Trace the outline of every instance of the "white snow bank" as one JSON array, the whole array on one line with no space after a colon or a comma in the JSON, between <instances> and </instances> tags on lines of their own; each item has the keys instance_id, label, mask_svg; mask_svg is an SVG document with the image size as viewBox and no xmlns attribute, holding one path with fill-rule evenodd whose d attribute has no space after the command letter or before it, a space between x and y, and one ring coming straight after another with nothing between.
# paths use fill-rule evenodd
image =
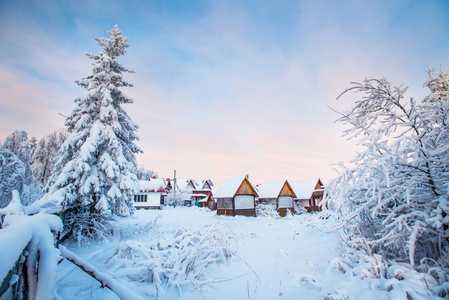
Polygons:
<instances>
[{"instance_id":1,"label":"white snow bank","mask_svg":"<svg viewBox=\"0 0 449 300\"><path fill-rule=\"evenodd\" d=\"M356 299L379 300L403 296L412 290L418 298L433 299L422 291L422 282L414 289L410 286L416 278L411 272L403 281L396 269L398 282L378 275L379 261L368 257L361 266L341 259L338 236L332 230L340 220L336 215L328 211L318 213L289 216L285 218L258 218L217 216L215 212L193 207L165 208L160 211L136 211L136 219L127 219L120 222L114 231L116 240L98 242L79 248L74 244L68 248L103 272L110 274L144 298L154 298L177 299L181 296L184 300L203 299L225 300L232 299ZM111 299L111 292L100 288L91 278L83 279L72 266L63 265L58 277L58 294L75 299ZM232 252L226 259L216 259L224 246ZM219 224L219 231L213 229L215 224Z\"/></svg>"}]
</instances>

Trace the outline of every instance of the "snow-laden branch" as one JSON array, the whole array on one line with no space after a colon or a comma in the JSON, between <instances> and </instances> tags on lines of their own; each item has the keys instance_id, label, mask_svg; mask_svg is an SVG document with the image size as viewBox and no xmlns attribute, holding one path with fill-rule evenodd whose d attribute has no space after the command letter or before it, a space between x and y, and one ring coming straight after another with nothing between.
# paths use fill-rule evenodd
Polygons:
<instances>
[{"instance_id":1,"label":"snow-laden branch","mask_svg":"<svg viewBox=\"0 0 449 300\"><path fill-rule=\"evenodd\" d=\"M77 266L98 281L104 286L108 288L119 296L123 300L144 300L144 298L136 294L124 285L118 281L114 279L111 275L101 272L96 268L92 265L69 250L60 244L59 248L63 257Z\"/></svg>"},{"instance_id":2,"label":"snow-laden branch","mask_svg":"<svg viewBox=\"0 0 449 300\"><path fill-rule=\"evenodd\" d=\"M59 251L54 246L55 239L53 234L62 230L62 223L59 217L43 213L31 216L23 215L23 208L19 207L20 201L17 193L16 197L9 206L1 211L3 222L3 227L0 231L0 240L3 244L0 248L0 281L3 282L5 278L10 271L19 260L25 249L28 254L26 260L28 274L21 274L27 277L28 293L30 299L52 299L54 295L55 282L57 265L60 258ZM18 200L18 204L14 200Z\"/></svg>"}]
</instances>

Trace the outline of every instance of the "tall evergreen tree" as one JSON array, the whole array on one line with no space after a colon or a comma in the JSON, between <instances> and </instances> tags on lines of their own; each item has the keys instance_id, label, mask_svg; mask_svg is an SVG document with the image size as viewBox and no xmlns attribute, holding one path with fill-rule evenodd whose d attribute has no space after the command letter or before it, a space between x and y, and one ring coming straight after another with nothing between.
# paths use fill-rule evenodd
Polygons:
<instances>
[{"instance_id":1,"label":"tall evergreen tree","mask_svg":"<svg viewBox=\"0 0 449 300\"><path fill-rule=\"evenodd\" d=\"M47 187L49 199L61 203L64 209L69 209L84 217L103 211L110 211L113 215L126 216L132 213L131 199L136 190L135 183L137 179L133 171L137 167L135 153L143 152L134 143L138 138L136 131L138 126L133 123L121 104L134 103L119 88L133 86L122 79L122 73L135 73L120 64L116 59L126 52L128 38L124 37L116 24L113 29L107 32L112 36L108 38L94 38L101 49L98 55L86 54L93 62L93 74L75 82L88 91L85 95L75 100L77 107L66 120L65 124L69 135L61 147L59 153L59 157Z\"/></svg>"},{"instance_id":2,"label":"tall evergreen tree","mask_svg":"<svg viewBox=\"0 0 449 300\"><path fill-rule=\"evenodd\" d=\"M17 155L7 149L1 148L0 146L0 208L6 207L10 202L12 198L12 191L16 190L22 195L25 185L25 179L26 167L24 163L19 159Z\"/></svg>"},{"instance_id":3,"label":"tall evergreen tree","mask_svg":"<svg viewBox=\"0 0 449 300\"><path fill-rule=\"evenodd\" d=\"M34 180L33 172L30 164L31 160L32 148L28 136L27 132L25 131L16 130L6 138L3 144L3 148L8 150L17 155L20 160L24 163L26 169L24 176L24 183L27 185L31 185Z\"/></svg>"},{"instance_id":4,"label":"tall evergreen tree","mask_svg":"<svg viewBox=\"0 0 449 300\"><path fill-rule=\"evenodd\" d=\"M33 150L31 158L32 164L31 164L35 178L35 184L42 187L46 185L51 175L51 173L58 158L58 153L61 146L67 137L66 129L62 128L57 130L46 136L42 137L39 141L35 141L32 145Z\"/></svg>"},{"instance_id":5,"label":"tall evergreen tree","mask_svg":"<svg viewBox=\"0 0 449 300\"><path fill-rule=\"evenodd\" d=\"M9 150L21 163L16 162L12 155L7 155L5 151L2 152L2 157L3 163L0 163L0 173L2 173L0 176L0 190L4 190L0 194L0 199L2 196L4 200L0 200L3 204L7 205L11 199L12 195L11 192L14 188L19 191L21 201L23 205L28 205L34 202L38 199L42 197L42 193L41 189L33 185L35 179L31 165L32 147L28 138L28 132L16 130L6 138L2 146L5 150ZM17 174L12 174L13 170L17 170ZM14 181L14 185L10 183Z\"/></svg>"}]
</instances>

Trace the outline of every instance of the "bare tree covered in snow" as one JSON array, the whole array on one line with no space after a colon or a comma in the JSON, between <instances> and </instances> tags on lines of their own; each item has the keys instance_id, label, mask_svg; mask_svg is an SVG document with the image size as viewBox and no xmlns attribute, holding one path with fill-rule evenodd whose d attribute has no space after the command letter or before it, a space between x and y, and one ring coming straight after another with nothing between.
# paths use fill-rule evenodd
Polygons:
<instances>
[{"instance_id":1,"label":"bare tree covered in snow","mask_svg":"<svg viewBox=\"0 0 449 300\"><path fill-rule=\"evenodd\" d=\"M439 74L429 68L429 80L424 84L432 92L419 104L412 98L406 102L404 95L407 89L401 86L394 87L384 79L365 80L361 83L355 83L342 94L352 91L365 94L350 111L343 113L339 121L352 126L344 133L351 138L359 138L359 144L364 147L364 151L358 153L352 161L354 167L346 167L342 164L343 169L338 177L328 184L326 202L346 217L346 227L349 231L347 238L349 245L356 249L362 249L371 254L376 253L391 261L408 262L419 270L429 271L428 265L434 266L432 275L443 281L449 279L445 274L449 265L449 82L447 74L442 68Z\"/></svg>"},{"instance_id":2,"label":"bare tree covered in snow","mask_svg":"<svg viewBox=\"0 0 449 300\"><path fill-rule=\"evenodd\" d=\"M137 169L134 170L134 171L136 175L139 180L149 180L154 177L154 178L158 178L158 173L153 170L148 169L141 165L139 165Z\"/></svg>"},{"instance_id":3,"label":"bare tree covered in snow","mask_svg":"<svg viewBox=\"0 0 449 300\"><path fill-rule=\"evenodd\" d=\"M126 52L128 38L124 37L116 24L113 29L107 33L112 35L108 38L94 38L102 50L98 55L86 54L93 62L93 74L75 82L87 90L86 94L75 100L77 107L66 120L65 124L69 133L59 152L59 158L55 166L47 187L49 199L61 204L66 210L70 210L76 214L88 212L93 214L109 211L114 215L127 216L133 212L132 197L136 191L135 183L138 179L132 170L136 167L135 153L143 152L134 143L138 138L136 131L138 127L133 122L121 105L134 102L119 89L123 87L133 87L123 79L123 73L135 73L120 64L116 59Z\"/></svg>"}]
</instances>

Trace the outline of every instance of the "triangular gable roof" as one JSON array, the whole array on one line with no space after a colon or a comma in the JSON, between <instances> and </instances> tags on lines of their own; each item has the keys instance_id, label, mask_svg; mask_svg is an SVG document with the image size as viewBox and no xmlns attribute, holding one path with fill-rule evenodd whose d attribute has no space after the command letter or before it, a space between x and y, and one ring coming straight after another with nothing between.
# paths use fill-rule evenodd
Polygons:
<instances>
[{"instance_id":1,"label":"triangular gable roof","mask_svg":"<svg viewBox=\"0 0 449 300\"><path fill-rule=\"evenodd\" d=\"M238 177L232 178L224 180L221 186L219 186L219 187L214 194L215 199L216 198L232 198L234 197L236 193L244 182L246 180L250 186L253 190L256 196L258 195L256 190L250 182L246 176L240 176Z\"/></svg>"},{"instance_id":2,"label":"triangular gable roof","mask_svg":"<svg viewBox=\"0 0 449 300\"><path fill-rule=\"evenodd\" d=\"M316 185L321 182L319 178L305 180L290 182L290 185L295 193L297 199L310 199L310 198L315 190Z\"/></svg>"},{"instance_id":3,"label":"triangular gable roof","mask_svg":"<svg viewBox=\"0 0 449 300\"><path fill-rule=\"evenodd\" d=\"M211 181L207 179L192 179L192 183L194 184L196 189L203 190L211 190L211 189L213 185Z\"/></svg>"},{"instance_id":4,"label":"triangular gable roof","mask_svg":"<svg viewBox=\"0 0 449 300\"><path fill-rule=\"evenodd\" d=\"M177 182L176 184L176 188L175 185L174 184L174 180L173 179L169 179L170 185L173 190L174 187L177 189L175 190L180 190L178 184Z\"/></svg>"},{"instance_id":5,"label":"triangular gable roof","mask_svg":"<svg viewBox=\"0 0 449 300\"><path fill-rule=\"evenodd\" d=\"M281 192L285 184L286 186L287 184L287 188L291 188L291 187L287 180L283 179L285 180L279 180L267 182L264 183L259 186L258 189L259 198L277 198ZM294 191L293 192L295 195Z\"/></svg>"},{"instance_id":6,"label":"triangular gable roof","mask_svg":"<svg viewBox=\"0 0 449 300\"><path fill-rule=\"evenodd\" d=\"M158 179L152 179L149 181L143 180L139 180L137 184L139 191L144 192L144 191L153 192L165 192L166 186L165 179L161 178L156 178Z\"/></svg>"}]
</instances>

